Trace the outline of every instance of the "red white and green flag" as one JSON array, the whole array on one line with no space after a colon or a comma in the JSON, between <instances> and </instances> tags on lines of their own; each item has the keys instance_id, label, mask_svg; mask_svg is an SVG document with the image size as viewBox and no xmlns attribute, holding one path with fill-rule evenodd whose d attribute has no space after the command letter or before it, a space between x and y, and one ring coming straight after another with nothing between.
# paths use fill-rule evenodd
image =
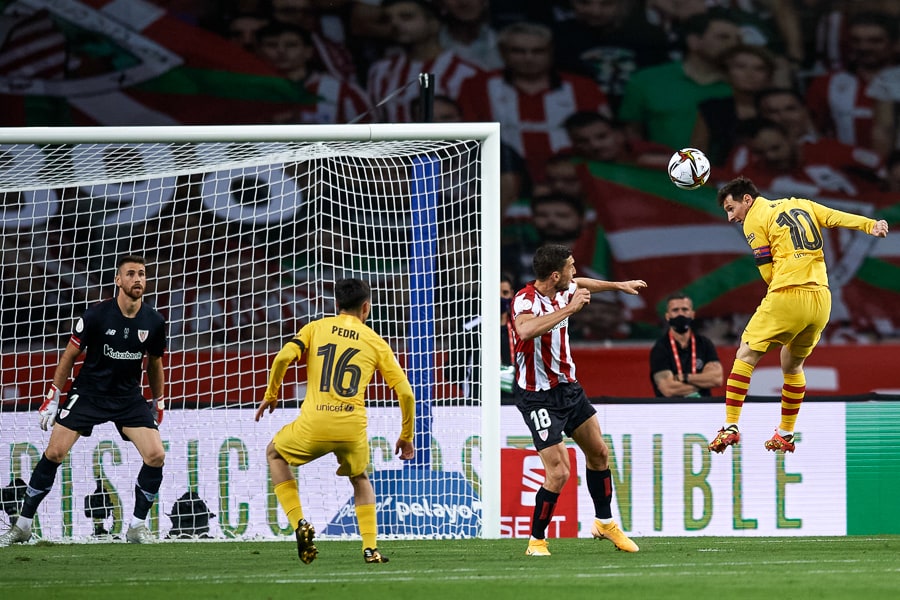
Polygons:
<instances>
[{"instance_id":1,"label":"red white and green flag","mask_svg":"<svg viewBox=\"0 0 900 600\"><path fill-rule=\"evenodd\" d=\"M160 7L143 0L13 0L0 3L0 103L3 107L0 121L4 126L53 125L120 125L257 124L274 122L276 116L314 101L306 92L278 75L270 65L218 35L175 18Z\"/></svg>"}]
</instances>

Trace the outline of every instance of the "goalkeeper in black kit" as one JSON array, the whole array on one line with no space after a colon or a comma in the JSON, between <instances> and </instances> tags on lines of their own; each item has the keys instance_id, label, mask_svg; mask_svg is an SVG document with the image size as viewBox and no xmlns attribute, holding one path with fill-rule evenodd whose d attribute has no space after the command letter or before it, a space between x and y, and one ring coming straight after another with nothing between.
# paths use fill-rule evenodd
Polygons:
<instances>
[{"instance_id":1,"label":"goalkeeper in black kit","mask_svg":"<svg viewBox=\"0 0 900 600\"><path fill-rule=\"evenodd\" d=\"M371 309L371 292L368 283L358 279L342 279L335 283L335 301L339 314L314 321L306 325L283 347L274 360L264 398L255 415L256 422L266 413L274 410L285 373L293 362L305 357L307 366L307 394L298 417L275 434L266 451L275 493L295 533L299 559L308 565L316 558L318 551L314 543L315 528L304 517L297 484L290 467L306 464L328 454L334 454L339 464L337 474L348 477L354 491L355 510L362 539L363 556L366 563L384 563L389 561L377 548L377 527L375 493L366 471L370 458L365 401L365 391L376 370L380 372L386 384L393 389L399 400L402 422L395 450L401 460L410 460L414 455L413 439L414 399L412 389L391 348L380 336L365 324Z\"/></svg>"},{"instance_id":2,"label":"goalkeeper in black kit","mask_svg":"<svg viewBox=\"0 0 900 600\"><path fill-rule=\"evenodd\" d=\"M116 297L92 305L78 321L56 369L48 392L39 412L42 430L52 429L47 448L33 470L20 514L11 528L0 537L0 547L30 541L32 522L38 507L51 490L59 467L80 436L90 436L94 426L110 421L114 423L123 439L131 441L140 453L143 463L136 480L134 513L125 537L129 543L154 543L156 539L145 523L148 513L157 498L163 476L165 453L158 429L164 410L164 376L162 359L166 348L166 325L163 316L142 301L147 281L145 262L141 256L130 255L119 258L115 277ZM76 361L85 352L84 362L63 402L61 396ZM141 383L145 355L148 380L153 401L149 402L142 396Z\"/></svg>"}]
</instances>

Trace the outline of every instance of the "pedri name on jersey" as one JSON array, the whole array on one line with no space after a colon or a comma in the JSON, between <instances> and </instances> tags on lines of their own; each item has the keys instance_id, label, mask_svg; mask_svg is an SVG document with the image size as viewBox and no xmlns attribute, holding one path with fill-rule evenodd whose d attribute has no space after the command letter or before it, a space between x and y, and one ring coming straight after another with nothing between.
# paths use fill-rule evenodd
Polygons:
<instances>
[{"instance_id":1,"label":"pedri name on jersey","mask_svg":"<svg viewBox=\"0 0 900 600\"><path fill-rule=\"evenodd\" d=\"M115 360L143 360L143 353L141 352L117 351L107 344L104 344L103 352L105 356Z\"/></svg>"}]
</instances>

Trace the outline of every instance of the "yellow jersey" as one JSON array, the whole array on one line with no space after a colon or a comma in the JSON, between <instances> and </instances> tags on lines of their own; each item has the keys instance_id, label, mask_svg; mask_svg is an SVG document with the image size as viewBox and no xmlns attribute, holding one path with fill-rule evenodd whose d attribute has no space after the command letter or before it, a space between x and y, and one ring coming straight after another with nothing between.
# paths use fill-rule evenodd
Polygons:
<instances>
[{"instance_id":1,"label":"yellow jersey","mask_svg":"<svg viewBox=\"0 0 900 600\"><path fill-rule=\"evenodd\" d=\"M301 413L304 428L320 439L340 440L364 430L367 425L365 402L365 391L377 368L387 384L397 395L402 413L401 440L413 441L414 398L412 389L406 376L387 342L354 315L341 314L336 316L319 319L304 326L293 339L284 346L273 362L265 395L266 401L275 401L288 366L305 355L307 367L307 390Z\"/></svg>"},{"instance_id":2,"label":"yellow jersey","mask_svg":"<svg viewBox=\"0 0 900 600\"><path fill-rule=\"evenodd\" d=\"M824 241L821 228L843 227L871 233L876 221L869 218L836 210L806 199L795 198L770 200L760 196L756 198L745 216L743 228L746 239L752 250L756 264L770 291L792 286L812 285L827 286L828 282L824 253Z\"/></svg>"}]
</instances>

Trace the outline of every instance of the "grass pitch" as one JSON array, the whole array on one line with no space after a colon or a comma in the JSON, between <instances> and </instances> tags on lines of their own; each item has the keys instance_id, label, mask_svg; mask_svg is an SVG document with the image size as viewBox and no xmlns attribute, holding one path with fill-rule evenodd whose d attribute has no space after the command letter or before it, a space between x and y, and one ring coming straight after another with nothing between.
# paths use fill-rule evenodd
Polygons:
<instances>
[{"instance_id":1,"label":"grass pitch","mask_svg":"<svg viewBox=\"0 0 900 600\"><path fill-rule=\"evenodd\" d=\"M294 542L180 542L144 546L125 544L38 544L0 548L0 587L4 598L155 600L162 598L291 599L366 600L370 599L481 600L561 598L652 599L728 600L787 598L894 600L900 596L900 536L871 537L773 538L636 538L642 549L637 555L615 551L610 542L588 539L550 540L551 557L525 557L525 540L382 541L379 548L392 559L389 564L364 565L359 542L317 541L319 556L310 566L298 562Z\"/></svg>"}]
</instances>

